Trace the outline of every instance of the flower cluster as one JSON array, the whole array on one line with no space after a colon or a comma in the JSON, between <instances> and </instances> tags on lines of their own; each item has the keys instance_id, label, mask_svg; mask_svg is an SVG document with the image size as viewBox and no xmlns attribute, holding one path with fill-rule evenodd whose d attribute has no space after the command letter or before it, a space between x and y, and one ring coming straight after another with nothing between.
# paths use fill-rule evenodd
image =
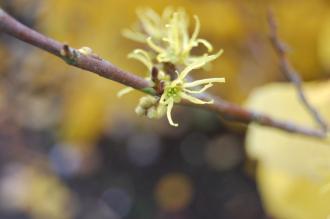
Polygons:
<instances>
[{"instance_id":1,"label":"flower cluster","mask_svg":"<svg viewBox=\"0 0 330 219\"><path fill-rule=\"evenodd\" d=\"M196 104L212 104L214 100L204 101L196 97L196 95L205 91L209 88L213 86L213 83L221 83L225 82L225 78L211 78L192 81L189 75L193 70L202 68L221 55L222 50L214 54L209 54L213 49L212 45L206 40L198 38L200 27L200 23L198 17L194 15L195 27L191 36L189 33L189 18L187 14L183 9L175 10L171 8L166 8L163 13L159 15L151 9L144 9L138 10L139 23L135 25L130 29L124 30L123 35L130 39L147 45L147 50L137 49L130 53L129 57L137 60L144 64L147 68L148 73L145 79L151 82L156 94L155 96L146 96L141 98L136 109L137 115L144 115L150 118L162 118L166 113L169 123L173 126L179 126L172 119L171 112L175 103L179 103L183 99L187 100ZM207 53L200 55L192 55L192 49L200 45L202 45L207 49ZM131 91L133 88L125 88L117 94L121 96Z\"/></svg>"}]
</instances>

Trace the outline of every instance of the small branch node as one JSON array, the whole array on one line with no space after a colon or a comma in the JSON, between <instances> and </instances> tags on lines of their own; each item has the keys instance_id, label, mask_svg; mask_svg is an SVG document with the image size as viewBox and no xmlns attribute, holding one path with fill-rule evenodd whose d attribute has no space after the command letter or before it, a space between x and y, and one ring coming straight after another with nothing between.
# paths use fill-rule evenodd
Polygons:
<instances>
[{"instance_id":1,"label":"small branch node","mask_svg":"<svg viewBox=\"0 0 330 219\"><path fill-rule=\"evenodd\" d=\"M157 67L152 67L151 74L151 79L154 84L154 86L153 87L156 92L156 94L160 96L161 95L163 94L164 90L164 81L161 81L159 78L159 71Z\"/></svg>"},{"instance_id":2,"label":"small branch node","mask_svg":"<svg viewBox=\"0 0 330 219\"><path fill-rule=\"evenodd\" d=\"M60 53L62 57L65 62L71 65L74 65L76 62L79 55L79 54L75 49L68 47L70 46L66 44L65 43L60 51Z\"/></svg>"}]
</instances>

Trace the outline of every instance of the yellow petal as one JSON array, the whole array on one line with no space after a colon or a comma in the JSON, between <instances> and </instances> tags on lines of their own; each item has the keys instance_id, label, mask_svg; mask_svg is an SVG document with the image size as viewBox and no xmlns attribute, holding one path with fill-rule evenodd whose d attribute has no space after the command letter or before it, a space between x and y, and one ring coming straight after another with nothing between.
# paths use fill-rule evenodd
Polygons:
<instances>
[{"instance_id":1,"label":"yellow petal","mask_svg":"<svg viewBox=\"0 0 330 219\"><path fill-rule=\"evenodd\" d=\"M186 88L198 86L203 84L216 83L225 83L225 78L207 78L209 79L205 79L197 80L192 82L186 83L184 83L184 88Z\"/></svg>"},{"instance_id":2,"label":"yellow petal","mask_svg":"<svg viewBox=\"0 0 330 219\"><path fill-rule=\"evenodd\" d=\"M150 72L152 68L152 61L148 53L145 51L141 49L137 49L135 50L127 56L130 58L136 59L137 60L141 62L147 67Z\"/></svg>"},{"instance_id":3,"label":"yellow petal","mask_svg":"<svg viewBox=\"0 0 330 219\"><path fill-rule=\"evenodd\" d=\"M127 94L134 90L134 89L130 87L125 87L127 88L124 88L117 93L117 97L122 97L122 96Z\"/></svg>"},{"instance_id":4,"label":"yellow petal","mask_svg":"<svg viewBox=\"0 0 330 219\"><path fill-rule=\"evenodd\" d=\"M214 47L210 44L212 43L210 43L206 40L202 39L198 39L196 42L199 44L203 44L208 50L208 52L212 52L213 48Z\"/></svg>"},{"instance_id":5,"label":"yellow petal","mask_svg":"<svg viewBox=\"0 0 330 219\"><path fill-rule=\"evenodd\" d=\"M151 37L148 37L147 39L147 43L151 49L152 49L159 53L163 53L166 52L164 49L154 43Z\"/></svg>"},{"instance_id":6,"label":"yellow petal","mask_svg":"<svg viewBox=\"0 0 330 219\"><path fill-rule=\"evenodd\" d=\"M173 99L170 99L167 106L167 117L170 124L171 125L177 127L178 125L178 124L173 122L172 118L171 113L174 103Z\"/></svg>"},{"instance_id":7,"label":"yellow petal","mask_svg":"<svg viewBox=\"0 0 330 219\"><path fill-rule=\"evenodd\" d=\"M184 91L188 93L196 94L201 93L205 91L209 88L213 86L213 84L211 83L207 83L209 84L204 85L204 87L199 90L193 90L185 89L184 87Z\"/></svg>"},{"instance_id":8,"label":"yellow petal","mask_svg":"<svg viewBox=\"0 0 330 219\"><path fill-rule=\"evenodd\" d=\"M200 31L200 22L198 16L194 15L195 23L195 28L189 43L191 49L193 47L195 42L196 42L198 35Z\"/></svg>"},{"instance_id":9,"label":"yellow petal","mask_svg":"<svg viewBox=\"0 0 330 219\"><path fill-rule=\"evenodd\" d=\"M181 97L187 100L188 100L193 103L198 104L213 104L214 102L214 100L204 101L197 98L184 93L181 93Z\"/></svg>"}]
</instances>

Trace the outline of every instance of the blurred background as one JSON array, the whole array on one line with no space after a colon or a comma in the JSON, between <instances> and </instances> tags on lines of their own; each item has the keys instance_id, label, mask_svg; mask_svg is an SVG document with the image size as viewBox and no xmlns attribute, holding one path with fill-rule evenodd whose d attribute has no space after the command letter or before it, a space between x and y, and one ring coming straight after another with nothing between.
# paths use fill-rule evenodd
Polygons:
<instances>
[{"instance_id":1,"label":"blurred background","mask_svg":"<svg viewBox=\"0 0 330 219\"><path fill-rule=\"evenodd\" d=\"M229 122L211 113L189 108L175 107L173 118L180 123L179 129L169 126L166 118L158 121L137 117L133 111L141 94L136 92L119 99L115 95L123 86L97 76L68 66L57 58L1 33L0 35L0 218L9 219L143 219L147 218L164 219L212 218L229 219L270 218L263 209L255 182L255 164L246 157L244 149L245 126ZM273 81L286 81L277 68L277 58L269 44L266 14L268 8L272 7L279 23L280 36L289 44L290 58L305 80L319 80L330 76L330 2L326 0L250 0L171 0L167 1L135 0L0 0L0 6L23 23L43 33L77 48L84 46L92 47L94 52L118 66L143 76L144 67L135 61L126 59L127 53L140 46L122 37L121 31L136 21L135 9L139 7L151 7L160 12L168 5L184 7L191 16L195 14L201 18L201 37L210 41L217 50L223 48L225 52L213 65L210 72L199 72L205 77L213 76L226 77L227 83L213 88L212 93L236 103L242 103L253 89Z\"/></svg>"}]
</instances>

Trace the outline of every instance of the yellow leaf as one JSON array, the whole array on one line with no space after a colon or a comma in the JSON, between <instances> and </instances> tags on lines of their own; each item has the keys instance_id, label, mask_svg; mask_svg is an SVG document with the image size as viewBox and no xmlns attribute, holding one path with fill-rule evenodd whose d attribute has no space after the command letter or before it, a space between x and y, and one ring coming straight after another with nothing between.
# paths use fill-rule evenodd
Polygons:
<instances>
[{"instance_id":1,"label":"yellow leaf","mask_svg":"<svg viewBox=\"0 0 330 219\"><path fill-rule=\"evenodd\" d=\"M248 155L253 159L258 160L258 181L262 194L263 199L268 211L276 218L300 219L317 218L325 218L330 212L330 205L321 203L330 200L330 193L321 193L322 189L328 182L330 175L330 139L324 140L320 140L309 137L287 133L276 129L261 127L255 124L249 125L246 141L246 147ZM272 84L256 90L247 101L247 107L254 110L266 113L276 118L291 121L301 125L312 127L318 127L304 107L298 99L294 87L290 84ZM321 113L325 117L327 121L330 121L330 81L317 83L310 83L305 86L307 96L310 101Z\"/></svg>"},{"instance_id":2,"label":"yellow leaf","mask_svg":"<svg viewBox=\"0 0 330 219\"><path fill-rule=\"evenodd\" d=\"M262 194L262 200L269 214L280 219L328 219L330 215L330 192L321 192L324 185L322 182L312 180L302 177L296 177L286 172L279 169L274 169L261 164L258 167L258 184L259 190Z\"/></svg>"}]
</instances>

